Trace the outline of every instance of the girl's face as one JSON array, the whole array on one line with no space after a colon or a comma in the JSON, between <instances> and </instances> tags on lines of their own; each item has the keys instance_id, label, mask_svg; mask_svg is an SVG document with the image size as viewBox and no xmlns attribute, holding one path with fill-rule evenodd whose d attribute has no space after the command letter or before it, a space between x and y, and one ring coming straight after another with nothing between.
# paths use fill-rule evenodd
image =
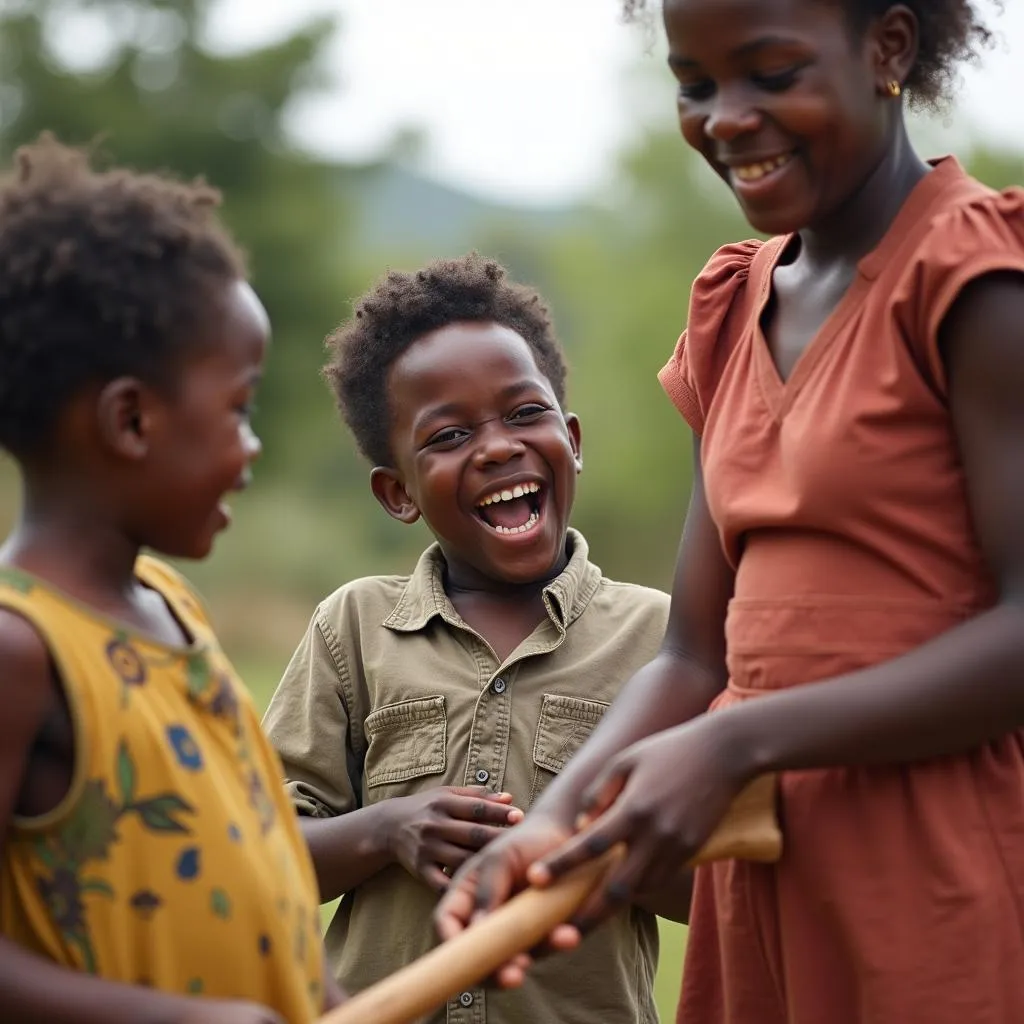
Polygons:
<instances>
[{"instance_id":1,"label":"girl's face","mask_svg":"<svg viewBox=\"0 0 1024 1024\"><path fill-rule=\"evenodd\" d=\"M167 555L201 559L209 553L216 535L230 524L227 497L248 485L251 463L259 456L262 446L250 426L250 413L268 345L269 321L262 305L248 284L240 281L225 287L203 329L202 342L185 360L173 395L153 401L148 418L148 454L135 488L136 513L135 534L143 538L145 544Z\"/></svg>"},{"instance_id":2,"label":"girl's face","mask_svg":"<svg viewBox=\"0 0 1024 1024\"><path fill-rule=\"evenodd\" d=\"M783 234L821 225L840 209L877 167L889 145L897 102L884 96L884 44L873 27L857 39L839 2L824 0L665 0L664 17L669 46L669 64L679 84L678 113L682 134L732 189L752 227L767 234Z\"/></svg>"}]
</instances>

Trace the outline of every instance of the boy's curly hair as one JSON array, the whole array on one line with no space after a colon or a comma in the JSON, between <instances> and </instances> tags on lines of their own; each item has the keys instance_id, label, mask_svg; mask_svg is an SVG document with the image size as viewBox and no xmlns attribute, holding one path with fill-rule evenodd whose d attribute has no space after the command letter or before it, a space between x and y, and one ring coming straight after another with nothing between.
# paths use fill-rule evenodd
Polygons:
<instances>
[{"instance_id":1,"label":"boy's curly hair","mask_svg":"<svg viewBox=\"0 0 1024 1024\"><path fill-rule=\"evenodd\" d=\"M979 48L990 44L993 38L977 9L978 5L967 0L829 0L840 4L846 11L855 30L863 30L872 18L879 16L898 2L910 8L916 16L919 29L919 49L915 65L904 85L910 102L916 107L936 109L942 106L950 99L956 83L956 70L959 63L973 60ZM652 0L623 0L623 14L627 21L650 11Z\"/></svg>"},{"instance_id":2,"label":"boy's curly hair","mask_svg":"<svg viewBox=\"0 0 1024 1024\"><path fill-rule=\"evenodd\" d=\"M87 152L66 146L46 133L37 142L16 151L13 169L0 180L0 446L21 459L44 454L65 404L88 383L103 383L123 375L139 376L156 386L173 387L176 364L218 287L245 276L245 260L215 216L220 193L200 182L185 184L164 177L122 170L95 171Z\"/></svg>"},{"instance_id":3,"label":"boy's curly hair","mask_svg":"<svg viewBox=\"0 0 1024 1024\"><path fill-rule=\"evenodd\" d=\"M354 314L326 339L330 357L323 372L336 397L340 412L364 456L374 465L392 465L393 459L389 441L390 425L386 380L391 366L417 339L449 324L466 321L499 323L518 333L531 348L539 369L549 379L560 405L565 401L566 366L562 349L556 337L548 310L537 291L510 281L503 266L474 252L456 259L437 259L414 273L390 271L356 303Z\"/></svg>"}]
</instances>

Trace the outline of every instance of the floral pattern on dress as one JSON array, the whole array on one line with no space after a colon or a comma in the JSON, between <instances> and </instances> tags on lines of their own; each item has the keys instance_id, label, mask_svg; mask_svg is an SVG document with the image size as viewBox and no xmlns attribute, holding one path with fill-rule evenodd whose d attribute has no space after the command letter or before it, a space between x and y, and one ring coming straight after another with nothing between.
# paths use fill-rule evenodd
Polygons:
<instances>
[{"instance_id":1,"label":"floral pattern on dress","mask_svg":"<svg viewBox=\"0 0 1024 1024\"><path fill-rule=\"evenodd\" d=\"M203 765L203 755L191 732L182 724L173 724L166 727L166 733L168 741L180 766L191 772L200 770Z\"/></svg>"},{"instance_id":2,"label":"floral pattern on dress","mask_svg":"<svg viewBox=\"0 0 1024 1024\"><path fill-rule=\"evenodd\" d=\"M23 595L29 595L36 586L35 580L27 574L10 566L2 566L0 570L0 583L4 584Z\"/></svg>"},{"instance_id":3,"label":"floral pattern on dress","mask_svg":"<svg viewBox=\"0 0 1024 1024\"><path fill-rule=\"evenodd\" d=\"M136 765L124 741L118 747L114 774L119 792L114 798L103 779L88 779L69 817L52 833L37 838L33 847L37 860L44 870L37 876L36 885L53 923L66 943L77 950L85 972L96 974L98 969L87 920L87 897L116 898L115 890L106 880L89 876L88 868L91 863L107 861L112 846L119 840L118 824L127 815L134 814L149 831L174 835L190 834L190 827L180 819L196 810L176 793L166 792L144 797L136 792ZM164 902L158 894L145 889L130 896L130 905L144 915L152 914Z\"/></svg>"}]
</instances>

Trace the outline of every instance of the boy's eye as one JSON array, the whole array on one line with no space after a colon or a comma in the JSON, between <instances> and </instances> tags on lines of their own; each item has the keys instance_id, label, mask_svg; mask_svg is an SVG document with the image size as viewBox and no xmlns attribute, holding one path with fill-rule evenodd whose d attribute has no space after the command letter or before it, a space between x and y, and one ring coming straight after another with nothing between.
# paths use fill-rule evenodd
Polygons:
<instances>
[{"instance_id":1,"label":"boy's eye","mask_svg":"<svg viewBox=\"0 0 1024 1024\"><path fill-rule=\"evenodd\" d=\"M548 407L535 403L529 403L517 408L509 417L510 420L517 421L531 420L548 411Z\"/></svg>"},{"instance_id":2,"label":"boy's eye","mask_svg":"<svg viewBox=\"0 0 1024 1024\"><path fill-rule=\"evenodd\" d=\"M781 92L787 90L795 84L801 67L796 66L766 73L753 74L752 79L759 88L771 92Z\"/></svg>"},{"instance_id":3,"label":"boy's eye","mask_svg":"<svg viewBox=\"0 0 1024 1024\"><path fill-rule=\"evenodd\" d=\"M246 420L250 420L255 413L256 409L255 404L251 402L239 404L235 410L242 419Z\"/></svg>"},{"instance_id":4,"label":"boy's eye","mask_svg":"<svg viewBox=\"0 0 1024 1024\"><path fill-rule=\"evenodd\" d=\"M445 428L430 437L427 442L427 446L432 447L446 445L453 445L464 439L466 432L459 428Z\"/></svg>"}]
</instances>

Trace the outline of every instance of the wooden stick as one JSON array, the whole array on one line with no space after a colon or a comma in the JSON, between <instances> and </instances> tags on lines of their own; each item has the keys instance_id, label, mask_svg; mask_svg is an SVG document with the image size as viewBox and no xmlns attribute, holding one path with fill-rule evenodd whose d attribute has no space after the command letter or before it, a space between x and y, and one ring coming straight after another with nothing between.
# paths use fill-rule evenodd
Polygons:
<instances>
[{"instance_id":1,"label":"wooden stick","mask_svg":"<svg viewBox=\"0 0 1024 1024\"><path fill-rule=\"evenodd\" d=\"M429 953L358 994L320 1019L320 1024L409 1024L437 1009L462 990L478 984L519 953L529 951L545 939L556 926L568 920L626 851L621 844L600 858L582 865L544 889L527 889L453 939L434 948ZM781 855L782 841L775 810L775 778L768 776L756 780L736 798L717 830L690 863L732 858L771 862Z\"/></svg>"}]
</instances>

